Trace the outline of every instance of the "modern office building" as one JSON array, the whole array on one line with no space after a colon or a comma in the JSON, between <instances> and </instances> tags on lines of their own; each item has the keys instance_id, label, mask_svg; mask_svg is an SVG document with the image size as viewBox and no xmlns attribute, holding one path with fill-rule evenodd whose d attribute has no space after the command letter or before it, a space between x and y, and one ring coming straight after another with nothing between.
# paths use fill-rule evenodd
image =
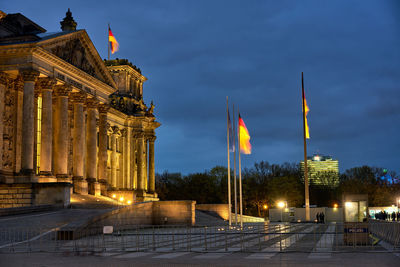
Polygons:
<instances>
[{"instance_id":1,"label":"modern office building","mask_svg":"<svg viewBox=\"0 0 400 267\"><path fill-rule=\"evenodd\" d=\"M307 158L307 163L309 182L310 185L326 186L333 187L337 187L339 184L339 165L338 160L333 159L331 156L328 156L316 154ZM304 165L304 161L300 161L302 173L304 174ZM303 180L305 176L303 175Z\"/></svg>"}]
</instances>

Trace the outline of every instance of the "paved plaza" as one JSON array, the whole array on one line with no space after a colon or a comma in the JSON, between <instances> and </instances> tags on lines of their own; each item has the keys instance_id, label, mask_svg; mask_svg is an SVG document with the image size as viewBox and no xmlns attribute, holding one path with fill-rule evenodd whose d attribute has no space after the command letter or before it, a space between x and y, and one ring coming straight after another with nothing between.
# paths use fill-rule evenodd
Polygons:
<instances>
[{"instance_id":1,"label":"paved plaza","mask_svg":"<svg viewBox=\"0 0 400 267\"><path fill-rule=\"evenodd\" d=\"M34 253L12 254L0 254L0 266L108 266L350 266L354 267L359 266L399 266L400 258L394 254L385 252L365 253L360 252L356 253L334 253L328 258L311 258L309 253L278 253L272 256L258 257L254 257L252 253L225 252L219 253L174 252L167 253L141 252L127 252L125 253L116 253L84 254L76 255L72 253Z\"/></svg>"},{"instance_id":2,"label":"paved plaza","mask_svg":"<svg viewBox=\"0 0 400 267\"><path fill-rule=\"evenodd\" d=\"M176 266L255 266L259 265L280 266L288 266L292 265L307 266L397 266L400 261L400 251L382 240L374 239L370 244L348 246L343 243L343 230L341 224L307 224L259 223L245 224L243 231L236 227L229 228L224 225L186 227L178 226L130 226L122 225L111 234L104 235L100 232L93 232L75 240L57 240L56 229L82 219L101 213L102 210L70 209L4 217L0 219L0 266ZM40 229L39 231L24 232L20 229ZM10 229L21 231L11 233Z\"/></svg>"}]
</instances>

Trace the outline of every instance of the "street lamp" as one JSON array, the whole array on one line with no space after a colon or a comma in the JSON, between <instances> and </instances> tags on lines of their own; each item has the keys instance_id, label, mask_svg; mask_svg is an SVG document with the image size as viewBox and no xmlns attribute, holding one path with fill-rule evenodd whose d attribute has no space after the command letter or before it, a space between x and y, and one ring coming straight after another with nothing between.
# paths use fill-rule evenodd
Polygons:
<instances>
[{"instance_id":1,"label":"street lamp","mask_svg":"<svg viewBox=\"0 0 400 267\"><path fill-rule=\"evenodd\" d=\"M278 206L281 210L281 222L283 222L283 208L286 208L287 206L287 202L285 201L280 201L279 203L278 201Z\"/></svg>"},{"instance_id":2,"label":"street lamp","mask_svg":"<svg viewBox=\"0 0 400 267\"><path fill-rule=\"evenodd\" d=\"M264 204L263 206L264 214L264 218L266 218L266 211L268 208L267 204Z\"/></svg>"}]
</instances>

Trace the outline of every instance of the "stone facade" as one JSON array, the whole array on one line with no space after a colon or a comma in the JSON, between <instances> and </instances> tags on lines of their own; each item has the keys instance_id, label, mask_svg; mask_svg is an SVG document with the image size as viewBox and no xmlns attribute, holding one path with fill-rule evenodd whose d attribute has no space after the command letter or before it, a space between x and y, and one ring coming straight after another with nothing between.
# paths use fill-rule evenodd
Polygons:
<instances>
[{"instance_id":1,"label":"stone facade","mask_svg":"<svg viewBox=\"0 0 400 267\"><path fill-rule=\"evenodd\" d=\"M126 60L102 61L85 30L78 30L69 10L66 19L62 23L63 31L46 35L45 30L21 14L2 14L0 21L0 184L64 183L70 185L75 193L81 194L106 195L108 190L132 191L137 201L158 200L155 191L154 156L155 129L160 126L153 114L154 104L147 106L143 100L143 83L147 80L138 68Z\"/></svg>"}]
</instances>

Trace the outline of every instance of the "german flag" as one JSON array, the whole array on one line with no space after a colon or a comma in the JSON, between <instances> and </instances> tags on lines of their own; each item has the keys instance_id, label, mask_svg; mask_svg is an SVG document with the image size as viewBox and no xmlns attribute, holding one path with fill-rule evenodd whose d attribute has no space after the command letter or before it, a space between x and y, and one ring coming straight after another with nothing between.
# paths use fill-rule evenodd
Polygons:
<instances>
[{"instance_id":1,"label":"german flag","mask_svg":"<svg viewBox=\"0 0 400 267\"><path fill-rule=\"evenodd\" d=\"M240 152L243 154L251 154L251 145L249 139L250 141L250 136L246 126L239 113L239 122L238 120L239 127L238 127L240 139Z\"/></svg>"},{"instance_id":2,"label":"german flag","mask_svg":"<svg viewBox=\"0 0 400 267\"><path fill-rule=\"evenodd\" d=\"M307 115L309 111L309 106L308 108L307 103L304 92L303 90L303 95L304 107L305 111L303 112L305 123L305 130L306 138L308 139L310 138L309 131L308 123L307 119Z\"/></svg>"},{"instance_id":3,"label":"german flag","mask_svg":"<svg viewBox=\"0 0 400 267\"><path fill-rule=\"evenodd\" d=\"M111 51L112 55L113 54L117 51L119 50L119 44L115 38L110 28L110 27L108 28L109 32L109 39Z\"/></svg>"}]
</instances>

